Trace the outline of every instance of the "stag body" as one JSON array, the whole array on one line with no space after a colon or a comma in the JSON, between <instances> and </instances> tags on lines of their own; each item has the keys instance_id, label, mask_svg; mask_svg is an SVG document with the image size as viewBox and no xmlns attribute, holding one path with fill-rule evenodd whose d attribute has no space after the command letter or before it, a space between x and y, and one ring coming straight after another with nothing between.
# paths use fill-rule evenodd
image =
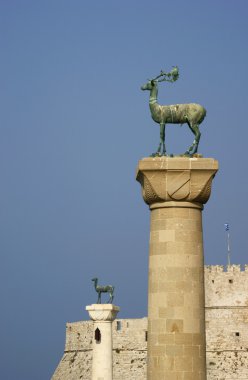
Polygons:
<instances>
[{"instance_id":1,"label":"stag body","mask_svg":"<svg viewBox=\"0 0 248 380\"><path fill-rule=\"evenodd\" d=\"M109 303L112 303L114 296L114 286L110 285L104 286L99 286L98 283L98 278L94 278L91 280L95 283L94 284L95 289L98 294L98 298L97 302L98 304L101 303L101 293L109 293L110 296Z\"/></svg>"},{"instance_id":2,"label":"stag body","mask_svg":"<svg viewBox=\"0 0 248 380\"><path fill-rule=\"evenodd\" d=\"M159 105L157 101L158 89L158 82L167 81L174 82L178 77L178 72L177 67L172 75L172 72L168 74L161 72L161 74L155 78L150 80L146 84L141 87L142 90L150 90L150 95L149 104L152 118L155 122L160 124L160 143L157 150L153 155L166 155L165 138L165 126L167 123L176 124L182 124L187 123L190 129L195 136L195 138L192 144L185 153L187 155L192 155L197 153L199 143L201 135L199 128L200 123L202 122L206 114L205 108L198 104L193 103L187 104L163 105ZM161 76L165 76L162 80L158 80ZM172 78L173 79L167 79L167 77Z\"/></svg>"}]
</instances>

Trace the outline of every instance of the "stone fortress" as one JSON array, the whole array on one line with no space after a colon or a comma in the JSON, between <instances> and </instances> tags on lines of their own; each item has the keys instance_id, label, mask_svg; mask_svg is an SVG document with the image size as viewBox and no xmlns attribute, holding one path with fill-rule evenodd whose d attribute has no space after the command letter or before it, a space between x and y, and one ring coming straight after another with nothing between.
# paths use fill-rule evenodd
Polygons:
<instances>
[{"instance_id":1,"label":"stone fortress","mask_svg":"<svg viewBox=\"0 0 248 380\"><path fill-rule=\"evenodd\" d=\"M139 162L135 177L141 186L143 199L150 209L150 230L148 284L148 317L141 319L115 319L120 307L110 304L94 304L86 307L93 322L80 322L67 324L65 353L52 379L57 380L120 380L124 378L131 380L248 380L248 309L248 265L242 271L240 266L229 265L226 270L220 266L204 267L202 221L202 211L210 196L212 181L218 170L218 162L213 158L169 156L143 158Z\"/></svg>"},{"instance_id":2,"label":"stone fortress","mask_svg":"<svg viewBox=\"0 0 248 380\"><path fill-rule=\"evenodd\" d=\"M243 268L238 265L231 265L226 268L222 266L205 266L205 311L206 333L207 380L248 380L248 265ZM147 318L139 319L116 319L112 324L113 340L113 380L146 380L147 358ZM93 321L82 321L66 324L66 340L64 354L51 380L91 380L93 327Z\"/></svg>"}]
</instances>

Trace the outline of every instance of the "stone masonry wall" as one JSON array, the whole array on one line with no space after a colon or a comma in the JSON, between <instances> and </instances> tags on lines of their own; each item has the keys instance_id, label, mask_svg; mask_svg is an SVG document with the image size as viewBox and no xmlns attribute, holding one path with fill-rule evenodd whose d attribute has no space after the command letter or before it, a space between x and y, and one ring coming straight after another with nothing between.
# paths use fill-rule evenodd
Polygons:
<instances>
[{"instance_id":1,"label":"stone masonry wall","mask_svg":"<svg viewBox=\"0 0 248 380\"><path fill-rule=\"evenodd\" d=\"M242 271L238 265L231 265L224 271L224 266L205 266L205 292L207 356L208 380L248 380L248 265ZM146 380L147 332L147 318L141 319L118 319L113 322L113 380ZM64 354L51 380L91 380L91 369L92 353L91 349L93 333L92 329L93 325L91 320L66 324L66 341Z\"/></svg>"},{"instance_id":2,"label":"stone masonry wall","mask_svg":"<svg viewBox=\"0 0 248 380\"><path fill-rule=\"evenodd\" d=\"M223 266L210 266L205 268L205 289L206 298L205 303L206 309L206 332L208 380L248 380L248 265L242 272L239 265L231 265L225 272Z\"/></svg>"}]
</instances>

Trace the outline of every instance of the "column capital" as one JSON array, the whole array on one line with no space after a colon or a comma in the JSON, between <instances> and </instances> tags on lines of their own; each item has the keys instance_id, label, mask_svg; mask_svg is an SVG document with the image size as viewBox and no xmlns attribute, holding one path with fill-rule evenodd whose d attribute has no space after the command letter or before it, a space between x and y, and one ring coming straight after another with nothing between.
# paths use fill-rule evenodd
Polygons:
<instances>
[{"instance_id":1,"label":"column capital","mask_svg":"<svg viewBox=\"0 0 248 380\"><path fill-rule=\"evenodd\" d=\"M94 321L107 321L111 322L115 319L117 314L120 310L120 308L119 307L112 304L91 304L93 305L86 306L86 309L89 313L90 318Z\"/></svg>"},{"instance_id":2,"label":"column capital","mask_svg":"<svg viewBox=\"0 0 248 380\"><path fill-rule=\"evenodd\" d=\"M172 157L151 157L140 159L135 177L142 187L142 194L145 202L150 205L156 203L169 202L173 201L178 202L192 202L200 204L206 203L210 197L212 181L218 169L218 161L212 158L204 158Z\"/></svg>"}]
</instances>

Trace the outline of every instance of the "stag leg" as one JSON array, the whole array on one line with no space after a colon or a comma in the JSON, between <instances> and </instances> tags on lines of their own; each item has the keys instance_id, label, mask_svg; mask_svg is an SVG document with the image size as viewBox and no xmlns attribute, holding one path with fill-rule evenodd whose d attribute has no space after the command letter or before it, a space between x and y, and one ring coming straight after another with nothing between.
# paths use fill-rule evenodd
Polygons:
<instances>
[{"instance_id":1,"label":"stag leg","mask_svg":"<svg viewBox=\"0 0 248 380\"><path fill-rule=\"evenodd\" d=\"M187 155L192 155L196 153L197 153L199 143L201 135L199 128L197 124L195 125L190 125L189 121L188 123L189 127L195 136L195 138L192 144L185 153Z\"/></svg>"},{"instance_id":2,"label":"stag leg","mask_svg":"<svg viewBox=\"0 0 248 380\"><path fill-rule=\"evenodd\" d=\"M160 137L162 140L163 148L162 155L165 156L166 156L166 152L165 141L165 124L161 124L163 125L160 125Z\"/></svg>"},{"instance_id":3,"label":"stag leg","mask_svg":"<svg viewBox=\"0 0 248 380\"><path fill-rule=\"evenodd\" d=\"M97 303L100 304L101 304L101 292L98 292L98 299Z\"/></svg>"},{"instance_id":4,"label":"stag leg","mask_svg":"<svg viewBox=\"0 0 248 380\"><path fill-rule=\"evenodd\" d=\"M113 292L110 292L110 302L109 300L110 304L112 304L114 296L113 298Z\"/></svg>"},{"instance_id":5,"label":"stag leg","mask_svg":"<svg viewBox=\"0 0 248 380\"><path fill-rule=\"evenodd\" d=\"M155 157L156 156L166 155L165 140L165 123L160 123L160 143L156 152L157 153L153 153L151 156ZM161 155L161 149L163 146L162 153Z\"/></svg>"}]
</instances>

